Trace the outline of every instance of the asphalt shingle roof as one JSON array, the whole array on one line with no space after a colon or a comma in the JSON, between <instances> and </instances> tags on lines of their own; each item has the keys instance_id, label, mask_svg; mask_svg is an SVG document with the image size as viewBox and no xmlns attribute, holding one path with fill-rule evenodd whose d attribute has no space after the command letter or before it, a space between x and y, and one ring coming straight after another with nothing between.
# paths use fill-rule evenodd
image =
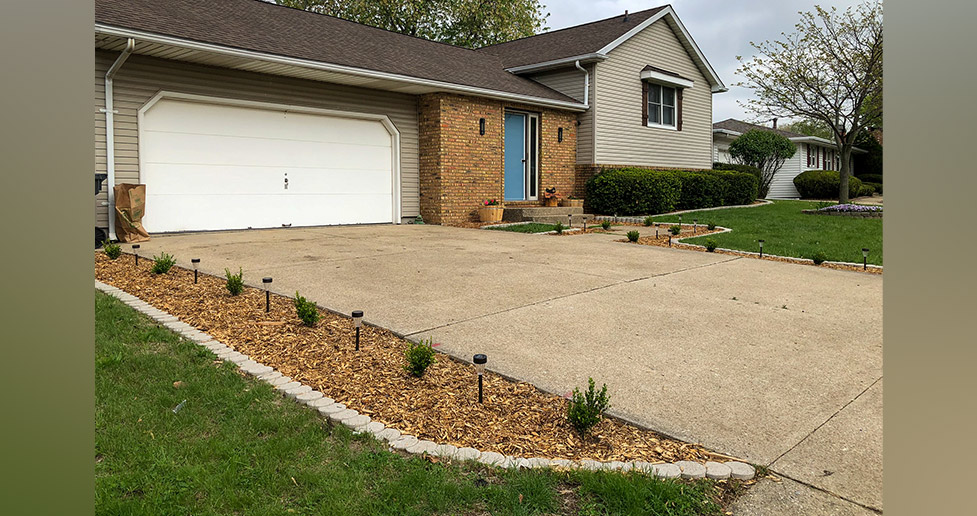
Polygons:
<instances>
[{"instance_id":1,"label":"asphalt shingle roof","mask_svg":"<svg viewBox=\"0 0 977 516\"><path fill-rule=\"evenodd\" d=\"M774 132L788 138L804 137L805 135L779 129L774 129L734 119L728 119L723 121L714 123L713 126L714 129L723 129L740 133L744 133L750 130L757 129Z\"/></svg>"}]
</instances>

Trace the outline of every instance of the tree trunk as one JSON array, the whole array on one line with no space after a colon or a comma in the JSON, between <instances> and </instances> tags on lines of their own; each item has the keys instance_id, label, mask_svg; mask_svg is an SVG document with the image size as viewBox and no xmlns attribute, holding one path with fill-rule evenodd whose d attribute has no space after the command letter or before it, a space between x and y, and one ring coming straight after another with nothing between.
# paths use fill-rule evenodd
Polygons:
<instances>
[{"instance_id":1,"label":"tree trunk","mask_svg":"<svg viewBox=\"0 0 977 516\"><path fill-rule=\"evenodd\" d=\"M842 145L841 152L841 166L839 171L840 177L840 181L839 202L844 204L849 202L849 179L851 172L850 163L850 159L852 151L852 145L846 143Z\"/></svg>"}]
</instances>

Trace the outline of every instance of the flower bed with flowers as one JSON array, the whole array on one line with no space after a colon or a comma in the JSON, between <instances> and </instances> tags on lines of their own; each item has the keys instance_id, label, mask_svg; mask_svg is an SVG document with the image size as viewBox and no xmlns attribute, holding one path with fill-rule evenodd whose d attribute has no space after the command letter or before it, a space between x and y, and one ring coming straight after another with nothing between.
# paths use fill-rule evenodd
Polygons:
<instances>
[{"instance_id":1,"label":"flower bed with flowers","mask_svg":"<svg viewBox=\"0 0 977 516\"><path fill-rule=\"evenodd\" d=\"M874 206L850 204L834 204L810 210L803 210L804 214L811 214L845 216L871 218L882 218L883 214L883 206Z\"/></svg>"}]
</instances>

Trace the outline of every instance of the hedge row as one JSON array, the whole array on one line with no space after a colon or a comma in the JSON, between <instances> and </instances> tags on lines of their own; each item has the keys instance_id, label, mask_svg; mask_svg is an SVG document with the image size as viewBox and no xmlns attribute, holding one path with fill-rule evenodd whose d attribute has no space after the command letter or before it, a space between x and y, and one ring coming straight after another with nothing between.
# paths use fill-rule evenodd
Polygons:
<instances>
[{"instance_id":1,"label":"hedge row","mask_svg":"<svg viewBox=\"0 0 977 516\"><path fill-rule=\"evenodd\" d=\"M666 213L677 210L707 208L716 206L750 204L756 199L758 187L757 177L750 173L731 170L690 171L684 170L653 170L637 168L606 169L593 177L586 184L587 211L601 214L640 215Z\"/></svg>"},{"instance_id":2,"label":"hedge row","mask_svg":"<svg viewBox=\"0 0 977 516\"><path fill-rule=\"evenodd\" d=\"M811 199L838 199L840 188L840 175L838 171L822 170L808 170L795 177L793 182L802 198ZM849 198L859 197L862 187L862 181L855 177L849 177Z\"/></svg>"},{"instance_id":3,"label":"hedge row","mask_svg":"<svg viewBox=\"0 0 977 516\"><path fill-rule=\"evenodd\" d=\"M861 174L857 177L864 183L874 183L883 184L883 176L880 174Z\"/></svg>"}]
</instances>

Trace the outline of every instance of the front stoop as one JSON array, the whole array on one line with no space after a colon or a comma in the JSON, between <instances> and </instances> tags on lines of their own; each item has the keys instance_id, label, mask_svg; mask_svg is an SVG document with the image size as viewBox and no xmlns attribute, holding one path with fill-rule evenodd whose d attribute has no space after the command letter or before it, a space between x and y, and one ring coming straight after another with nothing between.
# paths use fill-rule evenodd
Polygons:
<instances>
[{"instance_id":1,"label":"front stoop","mask_svg":"<svg viewBox=\"0 0 977 516\"><path fill-rule=\"evenodd\" d=\"M590 220L594 220L593 215L584 214L583 207L552 207L530 206L528 207L506 207L503 214L503 222L530 222L554 224L559 223L567 224L568 220L568 215L572 215L574 225L582 224L584 217L586 217Z\"/></svg>"}]
</instances>

